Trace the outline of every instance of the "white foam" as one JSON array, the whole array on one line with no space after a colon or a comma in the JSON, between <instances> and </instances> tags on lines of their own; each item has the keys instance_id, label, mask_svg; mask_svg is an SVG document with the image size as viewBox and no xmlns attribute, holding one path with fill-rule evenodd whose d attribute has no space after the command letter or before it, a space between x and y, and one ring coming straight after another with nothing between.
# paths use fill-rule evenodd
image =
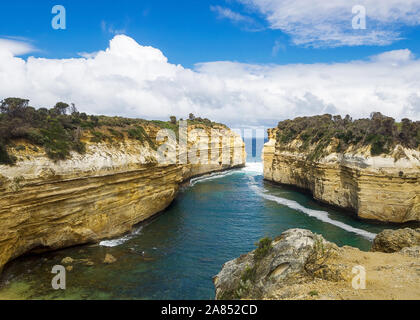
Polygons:
<instances>
[{"instance_id":1,"label":"white foam","mask_svg":"<svg viewBox=\"0 0 420 320\"><path fill-rule=\"evenodd\" d=\"M241 171L245 172L249 174L262 175L263 173L263 163L261 162L253 162L249 163L246 163L246 165Z\"/></svg>"},{"instance_id":2,"label":"white foam","mask_svg":"<svg viewBox=\"0 0 420 320\"><path fill-rule=\"evenodd\" d=\"M194 186L195 184L200 183L206 181L212 180L225 177L239 172L238 170L232 170L230 171L218 172L195 178L191 179L190 182L190 186Z\"/></svg>"},{"instance_id":3,"label":"white foam","mask_svg":"<svg viewBox=\"0 0 420 320\"><path fill-rule=\"evenodd\" d=\"M230 175L239 173L244 172L251 175L262 175L263 171L263 166L262 162L255 162L253 163L246 163L246 166L239 170L238 169L228 170L230 171L217 172L191 179L190 182L190 186L194 186L195 184L200 183L206 181L212 180L225 177Z\"/></svg>"},{"instance_id":4,"label":"white foam","mask_svg":"<svg viewBox=\"0 0 420 320\"><path fill-rule=\"evenodd\" d=\"M109 247L115 247L120 245L135 237L137 235L141 233L142 227L138 227L131 233L122 237L116 239L108 240L101 241L99 244L100 246Z\"/></svg>"},{"instance_id":5,"label":"white foam","mask_svg":"<svg viewBox=\"0 0 420 320\"><path fill-rule=\"evenodd\" d=\"M293 209L304 213L310 216L322 221L336 226L346 231L358 234L372 241L375 238L376 234L366 231L361 229L355 228L342 222L331 219L326 211L315 210L304 207L295 201L287 199L272 195L266 193L267 191L255 185L255 179L254 182L250 184L250 188L256 192L260 196L267 200L275 202Z\"/></svg>"}]
</instances>

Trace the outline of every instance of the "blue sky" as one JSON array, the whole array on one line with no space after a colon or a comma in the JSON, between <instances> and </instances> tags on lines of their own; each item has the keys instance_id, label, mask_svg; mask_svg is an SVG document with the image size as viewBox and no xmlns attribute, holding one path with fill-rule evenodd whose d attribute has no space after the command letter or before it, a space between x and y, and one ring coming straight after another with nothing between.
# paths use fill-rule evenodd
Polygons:
<instances>
[{"instance_id":1,"label":"blue sky","mask_svg":"<svg viewBox=\"0 0 420 320\"><path fill-rule=\"evenodd\" d=\"M89 1L73 0L47 1L20 0L18 1L3 1L0 5L0 37L10 36L23 37L29 40L41 51L31 55L49 58L65 58L76 57L78 52L92 52L107 48L110 39L117 33L123 33L133 38L140 44L160 48L172 63L181 64L186 67L192 67L195 63L224 60L252 63L274 63L278 64L349 61L367 57L385 51L409 48L415 55L420 53L420 27L402 27L404 39L385 46L347 46L335 48L317 48L293 45L290 36L280 30L274 30L259 12L250 9L241 3L232 1L200 0L179 0L175 1L165 0L122 0L118 1L104 0L93 0ZM51 25L51 8L57 4L65 6L67 13L67 30L52 30ZM255 24L233 21L227 18L221 18L214 7L226 8L254 20Z\"/></svg>"},{"instance_id":2,"label":"blue sky","mask_svg":"<svg viewBox=\"0 0 420 320\"><path fill-rule=\"evenodd\" d=\"M126 0L71 0L49 1L18 0L0 2L0 97L17 96L29 98L36 107L53 105L58 100L76 103L80 109L89 113L165 119L171 114L182 118L192 111L199 115L234 125L274 125L277 121L298 116L328 113L365 117L373 111L378 111L397 118L408 117L420 120L420 0L342 0L326 1L304 0ZM55 30L51 27L52 7L59 4L66 8L66 30ZM354 5L362 4L366 12L366 29L356 31L352 26Z\"/></svg>"}]
</instances>

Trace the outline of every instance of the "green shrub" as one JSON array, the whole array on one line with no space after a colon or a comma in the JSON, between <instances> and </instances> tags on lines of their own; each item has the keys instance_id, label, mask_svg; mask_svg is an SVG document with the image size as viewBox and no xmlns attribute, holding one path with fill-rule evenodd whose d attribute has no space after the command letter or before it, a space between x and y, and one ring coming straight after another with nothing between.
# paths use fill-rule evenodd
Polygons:
<instances>
[{"instance_id":1,"label":"green shrub","mask_svg":"<svg viewBox=\"0 0 420 320\"><path fill-rule=\"evenodd\" d=\"M105 141L107 138L107 136L101 132L97 131L91 130L91 134L94 136L89 140L94 143L99 143Z\"/></svg>"},{"instance_id":2,"label":"green shrub","mask_svg":"<svg viewBox=\"0 0 420 320\"><path fill-rule=\"evenodd\" d=\"M143 143L143 144L147 141L150 147L151 147L154 149L156 149L156 147L155 143L151 140L149 136L145 130L142 126L136 126L138 127L128 129L127 131L129 138L135 139Z\"/></svg>"},{"instance_id":3,"label":"green shrub","mask_svg":"<svg viewBox=\"0 0 420 320\"><path fill-rule=\"evenodd\" d=\"M267 256L271 251L272 249L272 239L267 237L261 239L258 243L254 244L258 247L257 248L254 253L254 259L256 260L260 260Z\"/></svg>"},{"instance_id":4,"label":"green shrub","mask_svg":"<svg viewBox=\"0 0 420 320\"><path fill-rule=\"evenodd\" d=\"M254 282L256 278L256 268L254 267L246 266L246 267L241 277L241 279L244 283L245 282L249 281Z\"/></svg>"},{"instance_id":5,"label":"green shrub","mask_svg":"<svg viewBox=\"0 0 420 320\"><path fill-rule=\"evenodd\" d=\"M315 296L319 295L318 291L314 290L310 291L308 294L311 296Z\"/></svg>"},{"instance_id":6,"label":"green shrub","mask_svg":"<svg viewBox=\"0 0 420 320\"><path fill-rule=\"evenodd\" d=\"M79 141L77 141L73 143L73 150L79 153L80 154L82 154L86 153L86 146L83 142Z\"/></svg>"},{"instance_id":7,"label":"green shrub","mask_svg":"<svg viewBox=\"0 0 420 320\"><path fill-rule=\"evenodd\" d=\"M416 141L417 145L420 145L420 127L417 131Z\"/></svg>"},{"instance_id":8,"label":"green shrub","mask_svg":"<svg viewBox=\"0 0 420 320\"><path fill-rule=\"evenodd\" d=\"M9 155L7 151L6 146L0 144L0 164L12 165L16 162L16 158L12 156Z\"/></svg>"},{"instance_id":9,"label":"green shrub","mask_svg":"<svg viewBox=\"0 0 420 320\"><path fill-rule=\"evenodd\" d=\"M108 128L108 130L111 134L113 136L117 138L121 138L120 139L124 137L124 134L121 132L112 128Z\"/></svg>"},{"instance_id":10,"label":"green shrub","mask_svg":"<svg viewBox=\"0 0 420 320\"><path fill-rule=\"evenodd\" d=\"M388 152L387 148L386 150L386 145L387 141L386 141L385 137L384 137L380 135L370 135L367 139L367 140L371 145L371 155L374 156L380 155Z\"/></svg>"},{"instance_id":11,"label":"green shrub","mask_svg":"<svg viewBox=\"0 0 420 320\"><path fill-rule=\"evenodd\" d=\"M70 144L67 133L61 124L57 119L51 119L48 124L48 127L45 129L41 129L41 133L43 136L43 145L45 149L47 154L51 159L58 160L64 160L69 156L70 152Z\"/></svg>"},{"instance_id":12,"label":"green shrub","mask_svg":"<svg viewBox=\"0 0 420 320\"><path fill-rule=\"evenodd\" d=\"M316 272L326 267L326 264L333 254L333 247L329 244L325 243L321 237L317 237L314 242L313 250L312 251L305 262L304 269L309 276L315 277Z\"/></svg>"}]
</instances>

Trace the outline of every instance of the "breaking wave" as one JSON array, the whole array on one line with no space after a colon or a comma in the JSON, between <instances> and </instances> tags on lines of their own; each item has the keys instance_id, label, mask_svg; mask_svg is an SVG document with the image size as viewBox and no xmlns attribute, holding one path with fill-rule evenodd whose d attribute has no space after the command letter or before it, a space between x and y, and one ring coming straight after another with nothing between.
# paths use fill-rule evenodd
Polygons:
<instances>
[{"instance_id":1,"label":"breaking wave","mask_svg":"<svg viewBox=\"0 0 420 320\"><path fill-rule=\"evenodd\" d=\"M256 185L255 179L252 177L250 177L251 182L250 187L256 194L262 197L267 200L275 202L281 205L286 206L292 209L299 211L326 223L328 223L338 227L349 232L355 233L368 239L373 240L377 234L360 229L351 226L339 221L334 220L329 217L328 212L324 211L316 210L307 208L299 204L298 202L280 197L268 194L266 190Z\"/></svg>"},{"instance_id":2,"label":"breaking wave","mask_svg":"<svg viewBox=\"0 0 420 320\"><path fill-rule=\"evenodd\" d=\"M197 184L202 182L216 179L225 177L239 172L238 170L233 170L229 171L219 172L209 174L207 175L191 179L190 182L190 186L193 186Z\"/></svg>"},{"instance_id":3,"label":"breaking wave","mask_svg":"<svg viewBox=\"0 0 420 320\"><path fill-rule=\"evenodd\" d=\"M129 234L119 238L110 240L105 240L100 242L99 244L100 246L109 247L115 247L121 245L131 239L140 234L142 229L142 225L134 230Z\"/></svg>"},{"instance_id":4,"label":"breaking wave","mask_svg":"<svg viewBox=\"0 0 420 320\"><path fill-rule=\"evenodd\" d=\"M252 162L250 163L246 163L246 166L240 171L253 175L262 175L263 173L263 163L261 162Z\"/></svg>"}]
</instances>

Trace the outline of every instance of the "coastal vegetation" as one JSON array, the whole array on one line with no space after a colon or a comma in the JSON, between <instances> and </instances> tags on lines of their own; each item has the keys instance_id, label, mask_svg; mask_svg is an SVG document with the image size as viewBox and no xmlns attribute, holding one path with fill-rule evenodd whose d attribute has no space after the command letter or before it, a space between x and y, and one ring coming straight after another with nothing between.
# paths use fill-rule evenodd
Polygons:
<instances>
[{"instance_id":1,"label":"coastal vegetation","mask_svg":"<svg viewBox=\"0 0 420 320\"><path fill-rule=\"evenodd\" d=\"M307 274L312 277L315 278L319 270L325 269L329 260L333 254L333 248L330 244L326 242L320 237L316 237L313 246L313 251L309 254L305 263L303 267Z\"/></svg>"},{"instance_id":2,"label":"coastal vegetation","mask_svg":"<svg viewBox=\"0 0 420 320\"><path fill-rule=\"evenodd\" d=\"M335 140L335 152L345 152L350 147L356 148L361 147L370 146L370 151L372 156L390 153L397 144L407 148L416 149L420 146L420 121L412 121L406 118L402 119L401 122L396 122L395 119L383 115L379 112L375 112L367 119L360 119L354 120L348 115L343 118L339 115L335 116L328 114L318 116L306 117L299 117L292 120L286 120L278 123L277 141L283 144L287 144L296 139L301 140L300 151L312 150L308 159L316 160L323 156L326 149Z\"/></svg>"},{"instance_id":3,"label":"coastal vegetation","mask_svg":"<svg viewBox=\"0 0 420 320\"><path fill-rule=\"evenodd\" d=\"M52 108L34 108L29 105L29 100L18 98L7 98L0 102L0 164L13 165L17 160L15 156L9 152L11 147L20 152L26 150L25 146L21 144L16 145L16 141L25 141L33 145L33 151L38 151L38 148L43 148L50 159L57 160L63 160L69 158L72 151L82 154L86 151L86 141L82 138L89 135L91 143L111 142L120 140L124 138L135 139L156 149L155 143L145 128L151 125L159 128L173 130L178 137L179 122L175 116L171 116L169 121L135 119L119 117L88 115L77 110L75 105L59 102ZM208 126L221 125L207 119L197 118L191 113L188 125Z\"/></svg>"},{"instance_id":4,"label":"coastal vegetation","mask_svg":"<svg viewBox=\"0 0 420 320\"><path fill-rule=\"evenodd\" d=\"M257 248L254 253L254 258L256 261L260 260L269 254L272 248L272 239L268 237L264 237L266 238L263 238L258 242L254 244L258 247Z\"/></svg>"}]
</instances>

